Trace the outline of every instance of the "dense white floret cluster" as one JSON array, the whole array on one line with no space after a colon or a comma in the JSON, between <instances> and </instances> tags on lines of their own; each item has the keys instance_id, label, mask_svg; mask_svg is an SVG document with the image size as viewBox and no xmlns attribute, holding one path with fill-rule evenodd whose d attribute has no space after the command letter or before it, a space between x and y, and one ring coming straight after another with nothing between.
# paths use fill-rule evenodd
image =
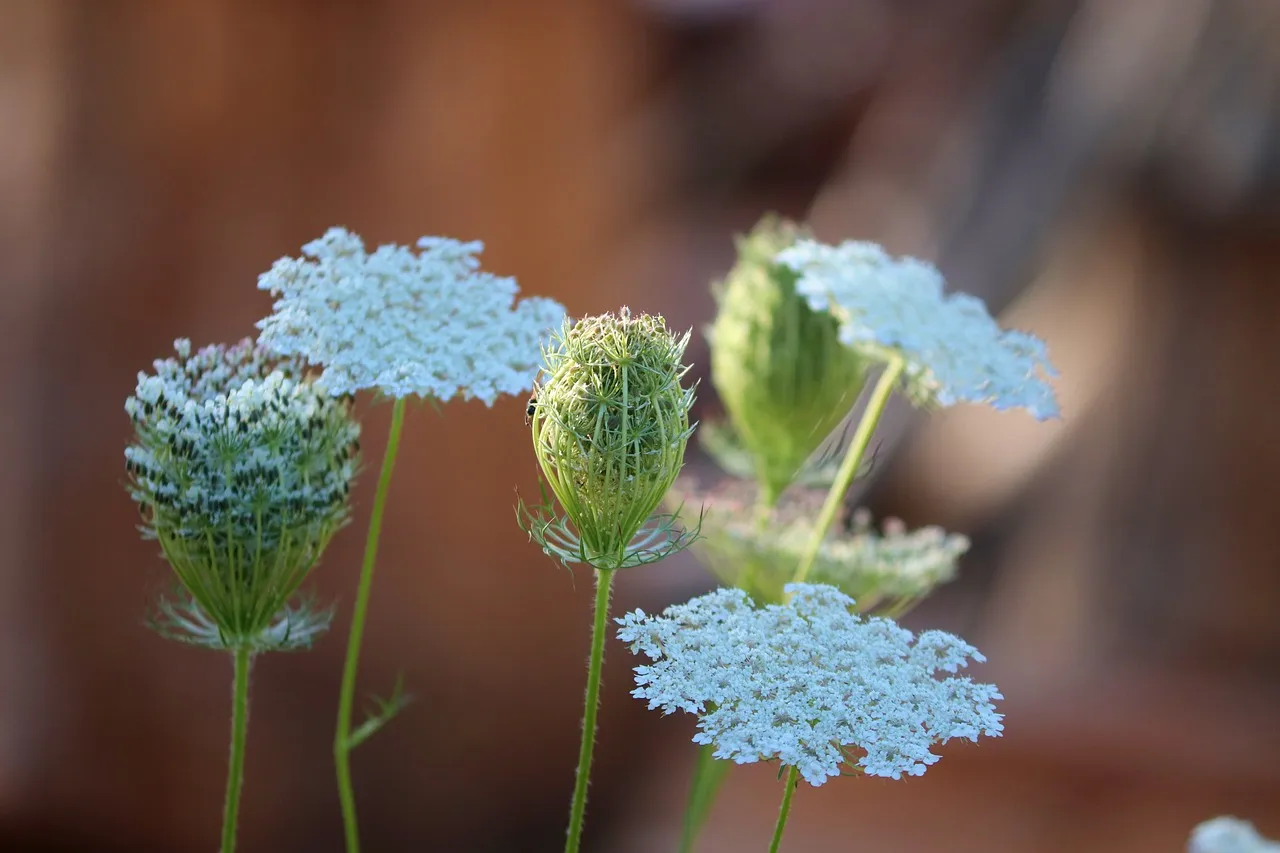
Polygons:
<instances>
[{"instance_id":1,"label":"dense white floret cluster","mask_svg":"<svg viewBox=\"0 0 1280 853\"><path fill-rule=\"evenodd\" d=\"M255 643L317 561L331 537L346 519L350 484L357 468L359 430L346 400L333 397L300 374L297 363L277 360L248 340L232 347L212 346L192 354L189 341L178 340L176 357L155 362L155 374L139 373L136 392L124 405L135 429L135 442L125 449L129 491L141 510L144 535L158 540L180 580L229 642Z\"/></svg>"},{"instance_id":2,"label":"dense white floret cluster","mask_svg":"<svg viewBox=\"0 0 1280 853\"><path fill-rule=\"evenodd\" d=\"M1237 818L1224 816L1205 821L1193 830L1188 846L1188 853L1280 853L1280 843L1269 840L1260 835L1251 823Z\"/></svg>"},{"instance_id":3,"label":"dense white floret cluster","mask_svg":"<svg viewBox=\"0 0 1280 853\"><path fill-rule=\"evenodd\" d=\"M681 710L700 717L695 742L714 745L715 757L744 763L773 759L794 767L815 787L841 772L841 765L857 765L865 774L897 779L904 775L920 775L940 758L930 748L951 739L1001 735L1003 725L992 701L1003 698L995 686L958 676L938 678L938 672L955 673L970 660L985 660L978 650L952 634L929 630L916 637L887 619L858 617L853 600L832 586L791 583L789 603L755 607L742 589L720 589L652 617L637 609L619 620L619 638L653 662L636 668L634 696L667 713Z\"/></svg>"},{"instance_id":4,"label":"dense white floret cluster","mask_svg":"<svg viewBox=\"0 0 1280 853\"><path fill-rule=\"evenodd\" d=\"M260 342L279 353L299 357L324 368L320 381L335 395L373 388L391 397L417 396L445 401L457 396L492 404L499 395L528 392L541 365L541 346L565 316L561 304L538 296L516 302L517 282L478 270L482 244L437 237L420 238L416 252L400 245L382 245L369 254L359 236L335 227L319 239L304 245L302 258L282 258L259 278L258 287L277 296L273 314L260 322Z\"/></svg>"},{"instance_id":5,"label":"dense white floret cluster","mask_svg":"<svg viewBox=\"0 0 1280 853\"><path fill-rule=\"evenodd\" d=\"M833 247L807 239L781 252L777 259L799 273L797 288L815 308L831 311L841 325L840 339L872 356L896 353L905 359L907 380L914 397L946 406L961 402L988 404L997 409L1024 408L1040 420L1060 414L1054 393L1046 378L1057 376L1043 342L1031 334L999 328L979 298L964 293L945 294L943 277L934 266L916 258L893 258L875 243L849 241Z\"/></svg>"},{"instance_id":6,"label":"dense white floret cluster","mask_svg":"<svg viewBox=\"0 0 1280 853\"><path fill-rule=\"evenodd\" d=\"M219 546L227 536L269 544L283 529L332 520L333 515L344 511L347 492L355 470L355 446L360 429L345 406L311 383L297 377L295 365L273 366L264 352L247 341L230 348L215 346L203 349L191 359L189 341L177 340L178 358L156 361L156 375L139 374L136 391L124 406L137 431L137 442L125 449L134 497L150 512L150 529L161 523L170 536L209 538Z\"/></svg>"}]
</instances>

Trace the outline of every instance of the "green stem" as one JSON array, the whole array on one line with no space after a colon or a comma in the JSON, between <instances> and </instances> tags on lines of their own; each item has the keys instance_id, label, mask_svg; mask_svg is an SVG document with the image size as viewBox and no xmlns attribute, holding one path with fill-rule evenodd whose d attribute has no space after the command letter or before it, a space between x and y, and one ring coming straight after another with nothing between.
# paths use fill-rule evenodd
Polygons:
<instances>
[{"instance_id":1,"label":"green stem","mask_svg":"<svg viewBox=\"0 0 1280 853\"><path fill-rule=\"evenodd\" d=\"M858 471L867 447L894 388L905 367L904 361L900 358L895 358L886 365L874 390L853 437L849 448L823 505L810 541L793 578L794 583L805 582L823 542Z\"/></svg>"},{"instance_id":2,"label":"green stem","mask_svg":"<svg viewBox=\"0 0 1280 853\"><path fill-rule=\"evenodd\" d=\"M615 569L596 569L597 589L594 607L594 619L580 752L565 848L565 853L575 853L579 850L586 806L586 797L596 731L599 696L605 644L610 589Z\"/></svg>"},{"instance_id":3,"label":"green stem","mask_svg":"<svg viewBox=\"0 0 1280 853\"><path fill-rule=\"evenodd\" d=\"M784 793L772 840L769 849L769 853L777 853L785 828L789 816L792 800L797 784L798 770L793 764L790 768L786 778Z\"/></svg>"},{"instance_id":4,"label":"green stem","mask_svg":"<svg viewBox=\"0 0 1280 853\"><path fill-rule=\"evenodd\" d=\"M733 763L726 760L716 760L713 755L716 749L715 745L701 745L699 750L683 824L679 849L680 853L692 853L697 836L704 824L714 802L719 788Z\"/></svg>"},{"instance_id":5,"label":"green stem","mask_svg":"<svg viewBox=\"0 0 1280 853\"><path fill-rule=\"evenodd\" d=\"M225 798L221 848L221 853L234 853L236 842L239 805L242 787L247 728L249 679L251 663L251 654L248 648L238 648L233 656L234 667L231 739L229 767Z\"/></svg>"},{"instance_id":6,"label":"green stem","mask_svg":"<svg viewBox=\"0 0 1280 853\"><path fill-rule=\"evenodd\" d=\"M405 412L405 398L397 398L393 405L389 435L370 519L362 568L355 601L340 692L334 751L337 781L348 853L359 853L359 836L355 801L350 772L351 735L355 685L362 640L387 495L398 448Z\"/></svg>"}]
</instances>

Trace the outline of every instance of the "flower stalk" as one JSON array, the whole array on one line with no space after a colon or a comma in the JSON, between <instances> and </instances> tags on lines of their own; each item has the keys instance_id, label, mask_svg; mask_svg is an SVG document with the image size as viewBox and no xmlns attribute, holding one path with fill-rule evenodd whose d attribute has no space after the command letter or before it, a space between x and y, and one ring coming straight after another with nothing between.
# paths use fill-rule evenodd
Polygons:
<instances>
[{"instance_id":1,"label":"flower stalk","mask_svg":"<svg viewBox=\"0 0 1280 853\"><path fill-rule=\"evenodd\" d=\"M782 839L789 816L792 801L795 791L798 786L798 771L795 766L791 766L786 775L783 797L768 853L777 853Z\"/></svg>"},{"instance_id":2,"label":"flower stalk","mask_svg":"<svg viewBox=\"0 0 1280 853\"><path fill-rule=\"evenodd\" d=\"M343 821L347 853L358 853L360 848L357 813L350 771L350 754L355 745L352 735L352 721L355 687L363 635L387 496L399 446L405 411L405 398L397 398L393 404L388 439L369 524L363 561L351 623L340 691L334 747L335 768Z\"/></svg>"},{"instance_id":3,"label":"flower stalk","mask_svg":"<svg viewBox=\"0 0 1280 853\"><path fill-rule=\"evenodd\" d=\"M858 471L872 435L882 416L894 388L902 375L905 363L899 358L893 358L884 369L859 423L849 448L819 514L810 542L797 568L793 579L793 583L804 583L813 565L821 546Z\"/></svg>"},{"instance_id":4,"label":"flower stalk","mask_svg":"<svg viewBox=\"0 0 1280 853\"><path fill-rule=\"evenodd\" d=\"M594 616L580 749L565 848L565 853L575 853L579 850L584 822L588 786L597 726L597 720L611 586L616 569L598 569L596 573L596 595L594 605Z\"/></svg>"},{"instance_id":5,"label":"flower stalk","mask_svg":"<svg viewBox=\"0 0 1280 853\"><path fill-rule=\"evenodd\" d=\"M248 648L240 648L233 654L233 691L230 756L225 799L221 846L221 853L234 853L237 833L239 806L243 784L244 759L246 750L249 682L252 659Z\"/></svg>"}]
</instances>

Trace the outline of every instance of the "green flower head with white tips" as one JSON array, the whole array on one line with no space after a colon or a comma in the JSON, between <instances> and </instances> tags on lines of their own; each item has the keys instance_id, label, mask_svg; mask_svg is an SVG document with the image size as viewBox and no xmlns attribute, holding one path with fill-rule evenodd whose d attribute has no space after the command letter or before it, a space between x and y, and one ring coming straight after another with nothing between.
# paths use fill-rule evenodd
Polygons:
<instances>
[{"instance_id":1,"label":"green flower head with white tips","mask_svg":"<svg viewBox=\"0 0 1280 853\"><path fill-rule=\"evenodd\" d=\"M276 357L247 340L231 347L210 346L192 354L189 341L178 340L176 358L155 361L155 374L140 373L136 391L124 406L135 427L135 442L125 450L129 492L141 509L143 536L156 539L190 599L181 603L161 602L160 631L179 639L216 648L262 650L304 646L327 626L328 615L290 607L289 602L347 516L349 489L356 469L359 431L346 399L332 396L306 378L297 362Z\"/></svg>"},{"instance_id":2,"label":"green flower head with white tips","mask_svg":"<svg viewBox=\"0 0 1280 853\"><path fill-rule=\"evenodd\" d=\"M710 332L712 379L735 433L752 460L763 506L772 507L812 454L850 410L865 382L867 360L840 341L838 322L827 312L813 309L795 287L799 274L776 260L776 256L806 234L796 224L766 216L749 235L737 240L738 260L722 284L715 288L719 311Z\"/></svg>"},{"instance_id":3,"label":"green flower head with white tips","mask_svg":"<svg viewBox=\"0 0 1280 853\"><path fill-rule=\"evenodd\" d=\"M693 431L688 419L695 393L680 384L688 369L681 361L690 336L675 337L659 315L633 315L624 307L619 313L585 317L575 323L566 322L561 333L544 351L543 379L530 409L534 451L545 479L567 517L557 520L548 506L535 511L524 507L522 522L545 551L567 562L585 562L597 568L614 569L651 562L685 546L689 535L675 532L671 516L651 517L681 469L687 440Z\"/></svg>"}]
</instances>

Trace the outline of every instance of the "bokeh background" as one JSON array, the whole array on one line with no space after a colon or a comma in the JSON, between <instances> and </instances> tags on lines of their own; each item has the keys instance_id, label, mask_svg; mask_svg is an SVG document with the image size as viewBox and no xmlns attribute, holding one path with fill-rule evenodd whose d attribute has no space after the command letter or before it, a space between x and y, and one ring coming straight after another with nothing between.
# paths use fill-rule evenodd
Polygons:
<instances>
[{"instance_id":1,"label":"bokeh background","mask_svg":"<svg viewBox=\"0 0 1280 853\"><path fill-rule=\"evenodd\" d=\"M230 667L221 656L160 641L141 620L167 569L135 532L135 510L120 486L129 427L121 406L138 372L184 335L200 343L238 339L270 308L255 275L335 223L378 243L437 233L486 241L485 264L581 314L629 305L698 328L712 316L708 284L732 262L731 238L769 210L809 219L823 239L863 238L937 261L954 287L981 294L1008 322L1043 334L1061 371L1062 422L963 408L924 418L897 407L880 435L876 471L859 498L912 524L939 523L973 537L961 576L907 621L961 632L990 656L981 674L1004 688L1008 736L976 747L955 744L925 777L902 782L854 779L799 792L785 847L789 851L1136 853L1180 851L1193 824L1225 811L1280 837L1280 3L1262 0L255 0L0 0L0 851L19 853L182 853L213 848L224 781ZM514 489L536 489L521 399L412 411L392 492L360 689L384 694L401 671L419 701L354 756L367 850L530 853L560 849L578 736L591 587L539 555L513 523ZM340 826L329 758L340 657L373 476L363 477L357 523L337 539L317 577L319 595L340 602L337 630L311 654L265 657L256 665L241 849L279 853L339 851ZM587 838L589 851L640 853L673 850L694 753L689 719L662 718L628 698L628 654L611 643ZM709 852L764 849L781 789L768 766L733 772L700 847ZM615 607L654 609L710 588L710 577L686 555L621 577ZM367 459L379 459L388 411L366 407ZM703 384L699 415L716 415L700 337L690 351Z\"/></svg>"}]
</instances>

